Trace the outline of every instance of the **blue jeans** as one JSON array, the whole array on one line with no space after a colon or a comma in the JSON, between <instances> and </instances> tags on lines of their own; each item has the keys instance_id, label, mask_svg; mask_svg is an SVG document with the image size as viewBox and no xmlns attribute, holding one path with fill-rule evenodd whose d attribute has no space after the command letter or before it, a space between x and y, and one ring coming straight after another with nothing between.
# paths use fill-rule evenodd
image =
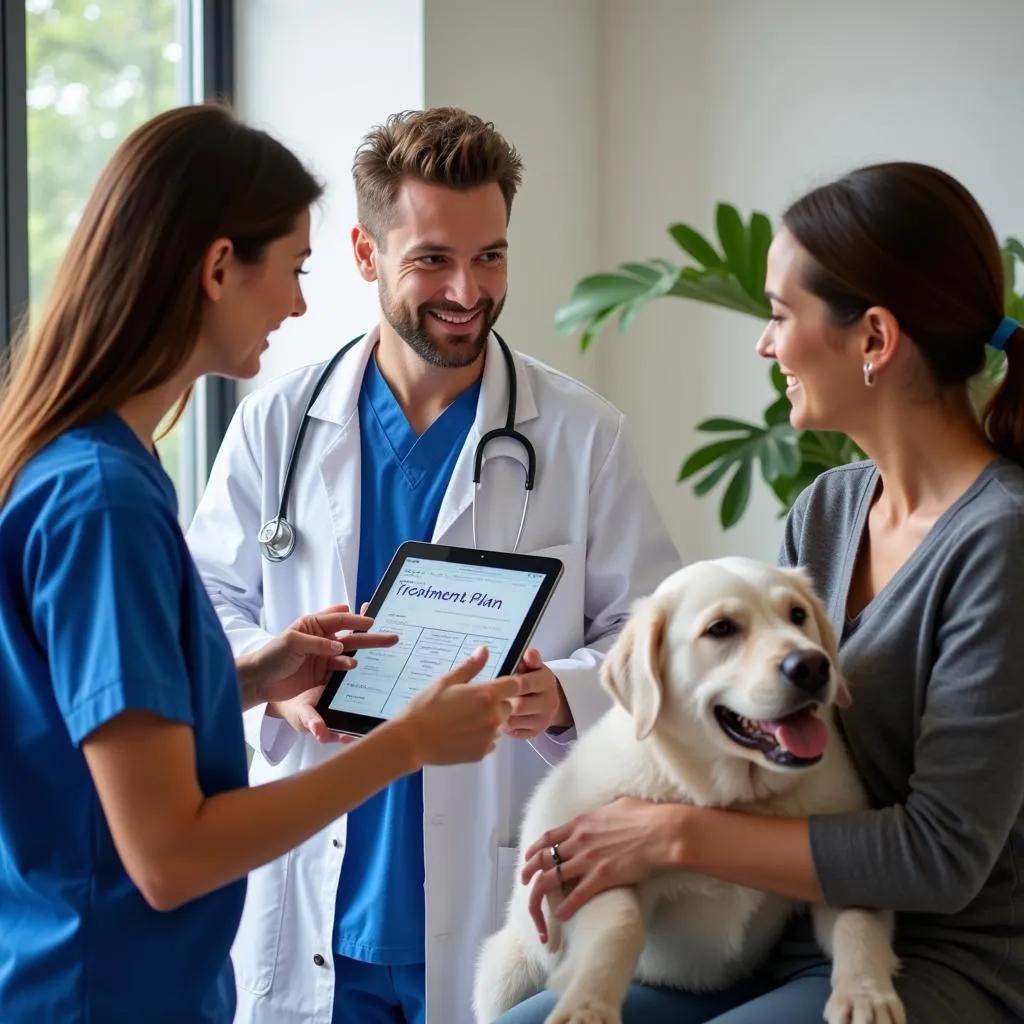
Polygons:
<instances>
[{"instance_id":1,"label":"blue jeans","mask_svg":"<svg viewBox=\"0 0 1024 1024\"><path fill-rule=\"evenodd\" d=\"M722 992L707 994L693 994L638 985L631 986L623 1010L623 1024L821 1024L823 1012L830 993L830 965L819 965L797 974L780 986L772 988L769 981L750 981ZM557 1002L557 995L545 992L519 1004L500 1018L497 1024L542 1024Z\"/></svg>"},{"instance_id":2,"label":"blue jeans","mask_svg":"<svg viewBox=\"0 0 1024 1024\"><path fill-rule=\"evenodd\" d=\"M783 980L770 976L746 982L724 992L700 995L636 985L631 986L623 1011L623 1024L821 1024L823 1011L830 994L831 965L818 963L790 975ZM909 1024L1020 1024L1020 1019L1003 1004L994 1001L960 973L934 961L905 955L894 985L903 1002ZM546 991L518 1005L500 1018L498 1024L542 1024L558 998Z\"/></svg>"}]
</instances>

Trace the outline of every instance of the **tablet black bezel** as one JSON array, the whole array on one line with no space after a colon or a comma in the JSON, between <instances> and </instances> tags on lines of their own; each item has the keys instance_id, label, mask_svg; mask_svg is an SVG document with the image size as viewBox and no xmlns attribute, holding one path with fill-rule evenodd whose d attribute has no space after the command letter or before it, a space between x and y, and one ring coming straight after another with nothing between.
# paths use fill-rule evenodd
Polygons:
<instances>
[{"instance_id":1,"label":"tablet black bezel","mask_svg":"<svg viewBox=\"0 0 1024 1024\"><path fill-rule=\"evenodd\" d=\"M365 613L374 619L405 561L410 558L421 558L435 561L542 573L544 578L531 606L497 673L498 677L510 674L514 671L529 643L563 571L563 563L557 558L544 556L474 549L410 541L399 546ZM331 675L317 703L316 709L330 731L351 735L363 736L390 719L331 709L330 703L347 673L341 669Z\"/></svg>"}]
</instances>

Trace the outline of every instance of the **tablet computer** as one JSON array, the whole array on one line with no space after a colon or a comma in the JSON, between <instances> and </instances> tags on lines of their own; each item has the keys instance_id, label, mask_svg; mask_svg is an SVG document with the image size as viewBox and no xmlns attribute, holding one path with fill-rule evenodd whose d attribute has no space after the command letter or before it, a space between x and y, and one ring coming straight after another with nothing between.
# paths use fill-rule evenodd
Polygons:
<instances>
[{"instance_id":1,"label":"tablet computer","mask_svg":"<svg viewBox=\"0 0 1024 1024\"><path fill-rule=\"evenodd\" d=\"M512 673L523 655L564 568L556 558L471 549L408 541L397 550L365 613L374 619L373 631L398 634L400 642L388 648L359 651L357 668L332 674L318 702L317 710L331 731L361 736L401 712L412 697L470 656L481 645L488 647L489 659L475 680L484 681Z\"/></svg>"}]
</instances>

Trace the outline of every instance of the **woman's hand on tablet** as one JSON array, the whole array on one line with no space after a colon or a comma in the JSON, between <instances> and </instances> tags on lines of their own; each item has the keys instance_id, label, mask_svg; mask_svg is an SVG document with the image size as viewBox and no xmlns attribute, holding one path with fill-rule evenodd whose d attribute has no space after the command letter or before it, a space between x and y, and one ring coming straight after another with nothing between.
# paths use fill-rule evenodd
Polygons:
<instances>
[{"instance_id":1,"label":"woman's hand on tablet","mask_svg":"<svg viewBox=\"0 0 1024 1024\"><path fill-rule=\"evenodd\" d=\"M275 706L278 716L285 718L295 727L295 720L301 711L302 721L309 719L305 709L313 710L320 691L333 671L353 669L357 661L343 652L392 646L398 641L397 635L368 632L374 621L364 615L351 614L347 605L338 605L301 618L254 653L236 659L245 707L265 702ZM295 704L291 709L282 708L284 704ZM325 733L322 720L316 715Z\"/></svg>"},{"instance_id":2,"label":"woman's hand on tablet","mask_svg":"<svg viewBox=\"0 0 1024 1024\"><path fill-rule=\"evenodd\" d=\"M455 764L478 761L494 749L502 727L511 712L511 703L519 694L523 685L520 677L512 676L469 685L487 663L487 648L480 648L467 660L414 697L393 723L406 728L418 762L423 765Z\"/></svg>"},{"instance_id":3,"label":"woman's hand on tablet","mask_svg":"<svg viewBox=\"0 0 1024 1024\"><path fill-rule=\"evenodd\" d=\"M308 732L321 743L350 743L355 737L333 732L326 725L321 715L317 712L316 706L325 686L320 685L310 689L286 701L269 702L265 711L268 716L283 719L295 732Z\"/></svg>"}]
</instances>

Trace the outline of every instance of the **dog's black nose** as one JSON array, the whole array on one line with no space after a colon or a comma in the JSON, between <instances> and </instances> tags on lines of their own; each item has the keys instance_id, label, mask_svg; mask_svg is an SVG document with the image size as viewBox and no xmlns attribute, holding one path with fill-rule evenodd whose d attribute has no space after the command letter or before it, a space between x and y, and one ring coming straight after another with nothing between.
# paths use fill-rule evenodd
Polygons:
<instances>
[{"instance_id":1,"label":"dog's black nose","mask_svg":"<svg viewBox=\"0 0 1024 1024\"><path fill-rule=\"evenodd\" d=\"M828 684L830 673L830 664L828 659L821 651L811 650L798 650L791 653L782 661L780 668L783 675L798 688L810 694L818 693Z\"/></svg>"}]
</instances>

